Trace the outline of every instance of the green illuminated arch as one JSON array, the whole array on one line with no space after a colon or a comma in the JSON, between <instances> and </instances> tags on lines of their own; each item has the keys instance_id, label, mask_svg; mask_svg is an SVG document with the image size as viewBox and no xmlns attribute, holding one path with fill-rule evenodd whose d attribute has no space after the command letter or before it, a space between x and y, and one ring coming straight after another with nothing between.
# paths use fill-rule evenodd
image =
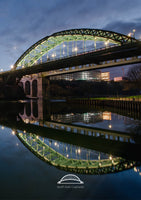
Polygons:
<instances>
[{"instance_id":1,"label":"green illuminated arch","mask_svg":"<svg viewBox=\"0 0 141 200\"><path fill-rule=\"evenodd\" d=\"M16 134L18 137L27 148L38 157L44 161L60 169L67 171L76 173L89 174L103 174L121 171L133 167L135 164L135 162L129 162L126 160L120 157L113 158L112 160L109 158L110 159L93 160L84 160L68 158L53 149L49 146L35 134L23 133L18 133Z\"/></svg>"},{"instance_id":2,"label":"green illuminated arch","mask_svg":"<svg viewBox=\"0 0 141 200\"><path fill-rule=\"evenodd\" d=\"M106 41L108 40L109 43L115 43L121 45L127 43L136 42L136 39L122 34L110 31L103 30L97 29L70 29L72 30L67 30L55 33L49 36L47 36L40 40L34 44L22 54L20 58L18 59L14 65L15 69L21 67L21 66L28 67L32 66L32 65L49 51L64 42L71 41L87 40Z\"/></svg>"}]
</instances>

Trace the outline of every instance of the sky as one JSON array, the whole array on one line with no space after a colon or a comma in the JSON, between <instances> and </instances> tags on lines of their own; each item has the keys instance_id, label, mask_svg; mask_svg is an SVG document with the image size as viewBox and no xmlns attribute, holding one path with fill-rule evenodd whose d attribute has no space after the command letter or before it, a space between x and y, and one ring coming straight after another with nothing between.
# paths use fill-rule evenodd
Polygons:
<instances>
[{"instance_id":1,"label":"sky","mask_svg":"<svg viewBox=\"0 0 141 200\"><path fill-rule=\"evenodd\" d=\"M16 61L24 52L28 48L33 44L45 36L50 35L56 32L68 29L77 28L88 28L101 29L119 32L120 33L127 34L136 28L135 38L141 38L141 0L120 0L116 1L112 0L0 0L0 69L9 70L11 65L13 65Z\"/></svg>"}]
</instances>

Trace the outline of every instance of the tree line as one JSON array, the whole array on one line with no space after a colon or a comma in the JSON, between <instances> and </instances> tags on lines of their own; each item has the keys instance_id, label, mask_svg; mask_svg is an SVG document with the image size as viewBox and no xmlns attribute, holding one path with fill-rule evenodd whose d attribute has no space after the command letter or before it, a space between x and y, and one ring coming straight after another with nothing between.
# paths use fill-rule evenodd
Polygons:
<instances>
[{"instance_id":1,"label":"tree line","mask_svg":"<svg viewBox=\"0 0 141 200\"><path fill-rule=\"evenodd\" d=\"M96 97L119 96L138 95L140 94L141 86L141 65L138 65L131 67L128 72L126 78L122 79L124 80L120 82L114 82L113 80L108 82L106 81L98 81L76 80L69 81L65 80L50 80L50 93L51 97Z\"/></svg>"}]
</instances>

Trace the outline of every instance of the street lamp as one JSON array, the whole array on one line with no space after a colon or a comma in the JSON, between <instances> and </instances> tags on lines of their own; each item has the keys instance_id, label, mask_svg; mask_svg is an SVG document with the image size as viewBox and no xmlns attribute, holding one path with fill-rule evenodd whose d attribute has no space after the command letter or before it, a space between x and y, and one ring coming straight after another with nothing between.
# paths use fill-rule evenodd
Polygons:
<instances>
[{"instance_id":1,"label":"street lamp","mask_svg":"<svg viewBox=\"0 0 141 200\"><path fill-rule=\"evenodd\" d=\"M53 60L56 56L56 54L54 52L52 55Z\"/></svg>"},{"instance_id":2,"label":"street lamp","mask_svg":"<svg viewBox=\"0 0 141 200\"><path fill-rule=\"evenodd\" d=\"M73 47L73 52L76 52L76 56L77 54L78 48L76 46L74 49Z\"/></svg>"},{"instance_id":3,"label":"street lamp","mask_svg":"<svg viewBox=\"0 0 141 200\"><path fill-rule=\"evenodd\" d=\"M106 41L105 43L106 49L108 47L109 41Z\"/></svg>"},{"instance_id":4,"label":"street lamp","mask_svg":"<svg viewBox=\"0 0 141 200\"><path fill-rule=\"evenodd\" d=\"M15 131L13 129L11 133L13 135L15 135Z\"/></svg>"},{"instance_id":5,"label":"street lamp","mask_svg":"<svg viewBox=\"0 0 141 200\"><path fill-rule=\"evenodd\" d=\"M128 36L131 37L132 33L129 33Z\"/></svg>"},{"instance_id":6,"label":"street lamp","mask_svg":"<svg viewBox=\"0 0 141 200\"><path fill-rule=\"evenodd\" d=\"M112 128L112 125L110 123L108 127L111 128Z\"/></svg>"},{"instance_id":7,"label":"street lamp","mask_svg":"<svg viewBox=\"0 0 141 200\"><path fill-rule=\"evenodd\" d=\"M12 69L15 67L12 65L9 67Z\"/></svg>"},{"instance_id":8,"label":"street lamp","mask_svg":"<svg viewBox=\"0 0 141 200\"><path fill-rule=\"evenodd\" d=\"M94 39L94 48L96 52L96 36Z\"/></svg>"},{"instance_id":9,"label":"street lamp","mask_svg":"<svg viewBox=\"0 0 141 200\"><path fill-rule=\"evenodd\" d=\"M133 36L135 39L135 34L136 30L134 28L133 30Z\"/></svg>"},{"instance_id":10,"label":"street lamp","mask_svg":"<svg viewBox=\"0 0 141 200\"><path fill-rule=\"evenodd\" d=\"M80 155L81 151L79 148L77 151Z\"/></svg>"},{"instance_id":11,"label":"street lamp","mask_svg":"<svg viewBox=\"0 0 141 200\"><path fill-rule=\"evenodd\" d=\"M66 46L63 42L63 56L65 53L65 48Z\"/></svg>"},{"instance_id":12,"label":"street lamp","mask_svg":"<svg viewBox=\"0 0 141 200\"><path fill-rule=\"evenodd\" d=\"M109 158L111 161L113 159L112 155L110 155Z\"/></svg>"}]
</instances>

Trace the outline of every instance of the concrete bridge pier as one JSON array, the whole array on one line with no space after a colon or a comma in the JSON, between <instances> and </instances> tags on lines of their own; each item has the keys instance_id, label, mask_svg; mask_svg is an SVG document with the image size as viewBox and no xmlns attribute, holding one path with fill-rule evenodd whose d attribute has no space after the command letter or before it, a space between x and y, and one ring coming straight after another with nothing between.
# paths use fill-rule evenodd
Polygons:
<instances>
[{"instance_id":1,"label":"concrete bridge pier","mask_svg":"<svg viewBox=\"0 0 141 200\"><path fill-rule=\"evenodd\" d=\"M39 74L35 74L22 77L21 81L19 82L21 83L23 88L26 95L26 97L31 98L39 98L37 99L43 98L43 78L40 72Z\"/></svg>"},{"instance_id":2,"label":"concrete bridge pier","mask_svg":"<svg viewBox=\"0 0 141 200\"><path fill-rule=\"evenodd\" d=\"M43 77L41 73L37 74L36 74L25 76L21 79L20 83L22 86L26 95L26 97L31 98L37 98L39 99L44 97L46 99L50 99L50 81L49 77Z\"/></svg>"},{"instance_id":3,"label":"concrete bridge pier","mask_svg":"<svg viewBox=\"0 0 141 200\"><path fill-rule=\"evenodd\" d=\"M39 125L42 126L43 124L43 99L41 98L37 101L31 100L31 101L26 104L25 103L24 109L22 113L20 113L20 116L25 123L29 123L30 121L30 123L39 122Z\"/></svg>"}]
</instances>

